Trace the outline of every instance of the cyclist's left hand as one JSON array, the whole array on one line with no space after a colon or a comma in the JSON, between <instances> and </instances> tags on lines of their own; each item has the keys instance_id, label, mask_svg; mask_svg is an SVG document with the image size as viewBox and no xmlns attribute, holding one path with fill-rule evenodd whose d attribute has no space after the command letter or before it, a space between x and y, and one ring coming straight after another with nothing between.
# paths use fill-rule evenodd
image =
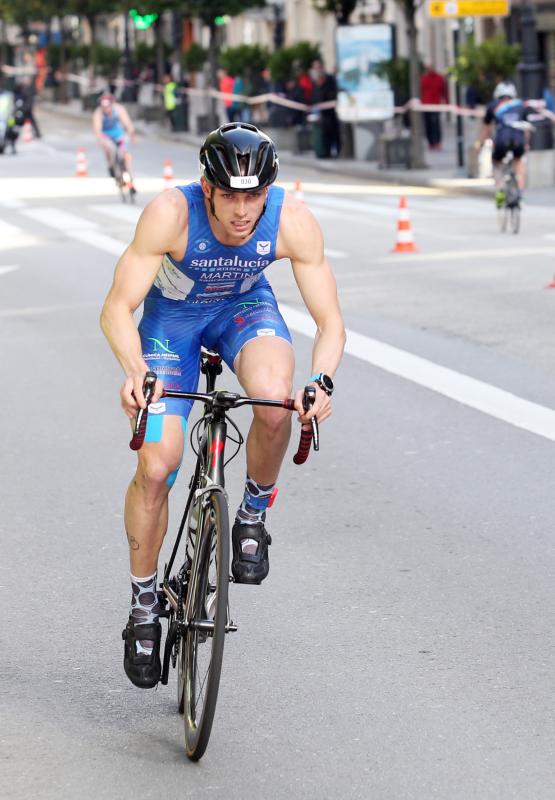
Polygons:
<instances>
[{"instance_id":1,"label":"cyclist's left hand","mask_svg":"<svg viewBox=\"0 0 555 800\"><path fill-rule=\"evenodd\" d=\"M314 403L308 412L304 412L302 401L303 399L304 389L298 390L295 395L295 408L299 414L299 420L302 424L310 421L311 417L316 416L319 424L332 414L332 403L331 399L320 387L315 384L308 384L315 387L316 391L316 398Z\"/></svg>"}]
</instances>

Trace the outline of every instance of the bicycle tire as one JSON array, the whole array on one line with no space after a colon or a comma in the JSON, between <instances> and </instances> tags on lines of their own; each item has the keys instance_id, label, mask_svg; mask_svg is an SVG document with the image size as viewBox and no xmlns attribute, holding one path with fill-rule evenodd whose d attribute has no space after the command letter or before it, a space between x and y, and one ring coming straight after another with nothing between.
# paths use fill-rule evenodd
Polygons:
<instances>
[{"instance_id":1,"label":"bicycle tire","mask_svg":"<svg viewBox=\"0 0 555 800\"><path fill-rule=\"evenodd\" d=\"M510 213L511 230L513 234L518 234L520 227L521 210L519 205L511 206Z\"/></svg>"},{"instance_id":2,"label":"bicycle tire","mask_svg":"<svg viewBox=\"0 0 555 800\"><path fill-rule=\"evenodd\" d=\"M193 598L193 618L180 648L182 660L181 667L184 676L184 718L186 755L192 760L198 761L205 752L211 732L219 689L227 616L227 604L229 581L229 522L227 504L222 492L214 491L207 496L198 530L203 533L203 545L197 579L189 588ZM194 621L213 619L213 632L204 634L194 627ZM207 655L209 660L205 671L200 664L200 658L205 664ZM206 608L206 599L209 598L210 608ZM204 702L201 709L199 703L202 698Z\"/></svg>"},{"instance_id":3,"label":"bicycle tire","mask_svg":"<svg viewBox=\"0 0 555 800\"><path fill-rule=\"evenodd\" d=\"M501 233L506 232L508 223L509 213L507 206L504 204L502 207L497 209L497 216L499 229Z\"/></svg>"}]
</instances>

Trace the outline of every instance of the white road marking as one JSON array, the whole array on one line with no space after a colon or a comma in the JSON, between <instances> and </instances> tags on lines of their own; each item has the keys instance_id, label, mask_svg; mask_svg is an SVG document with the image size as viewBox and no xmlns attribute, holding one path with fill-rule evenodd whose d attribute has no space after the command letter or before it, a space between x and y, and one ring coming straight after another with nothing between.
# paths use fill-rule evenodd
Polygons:
<instances>
[{"instance_id":1,"label":"white road marking","mask_svg":"<svg viewBox=\"0 0 555 800\"><path fill-rule=\"evenodd\" d=\"M0 250L9 250L22 247L33 246L39 244L41 240L37 237L10 223L0 220Z\"/></svg>"},{"instance_id":2,"label":"white road marking","mask_svg":"<svg viewBox=\"0 0 555 800\"><path fill-rule=\"evenodd\" d=\"M502 421L555 442L555 410L540 405L524 399L504 390L379 341L353 331L347 331L346 353L386 371L417 384ZM305 313L280 303L280 309L288 326L295 331L311 338L315 332L315 326L311 317Z\"/></svg>"},{"instance_id":3,"label":"white road marking","mask_svg":"<svg viewBox=\"0 0 555 800\"><path fill-rule=\"evenodd\" d=\"M0 206L11 209L18 209L23 207L26 205L23 201L16 198L0 197Z\"/></svg>"},{"instance_id":4,"label":"white road marking","mask_svg":"<svg viewBox=\"0 0 555 800\"><path fill-rule=\"evenodd\" d=\"M424 262L461 260L472 259L505 258L509 259L523 256L536 255L548 255L553 256L554 252L552 247L512 247L508 248L504 248L472 250L461 250L437 252L428 254L422 253L395 255L391 255L373 259L373 263L393 263L405 258L411 262L424 261Z\"/></svg>"},{"instance_id":5,"label":"white road marking","mask_svg":"<svg viewBox=\"0 0 555 800\"><path fill-rule=\"evenodd\" d=\"M83 217L55 208L40 207L38 208L29 208L20 212L24 215L44 225L69 233L74 230L91 229L99 228L97 224Z\"/></svg>"},{"instance_id":6,"label":"white road marking","mask_svg":"<svg viewBox=\"0 0 555 800\"><path fill-rule=\"evenodd\" d=\"M339 259L348 258L349 254L339 250L336 250L326 247L325 252L326 257L334 258Z\"/></svg>"},{"instance_id":7,"label":"white road marking","mask_svg":"<svg viewBox=\"0 0 555 800\"><path fill-rule=\"evenodd\" d=\"M115 204L97 204L89 206L90 209L96 213L127 222L131 223L135 226L143 209L139 207L113 203Z\"/></svg>"},{"instance_id":8,"label":"white road marking","mask_svg":"<svg viewBox=\"0 0 555 800\"><path fill-rule=\"evenodd\" d=\"M67 236L117 256L121 255L127 245L123 242L99 232L97 224L91 221L70 213L51 208L35 208L22 211L24 215L45 225L61 231Z\"/></svg>"},{"instance_id":9,"label":"white road marking","mask_svg":"<svg viewBox=\"0 0 555 800\"><path fill-rule=\"evenodd\" d=\"M5 266L0 266L0 275L9 273L17 270L20 268L19 265L7 265Z\"/></svg>"}]
</instances>

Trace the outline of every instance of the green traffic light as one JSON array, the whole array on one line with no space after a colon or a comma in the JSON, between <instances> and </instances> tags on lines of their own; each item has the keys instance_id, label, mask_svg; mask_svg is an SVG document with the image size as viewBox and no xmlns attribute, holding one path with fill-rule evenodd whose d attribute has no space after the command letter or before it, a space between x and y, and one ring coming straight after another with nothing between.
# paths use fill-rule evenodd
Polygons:
<instances>
[{"instance_id":1,"label":"green traffic light","mask_svg":"<svg viewBox=\"0 0 555 800\"><path fill-rule=\"evenodd\" d=\"M130 9L129 14L135 26L139 30L145 30L149 28L157 18L158 14L154 13L141 15L136 9Z\"/></svg>"}]
</instances>

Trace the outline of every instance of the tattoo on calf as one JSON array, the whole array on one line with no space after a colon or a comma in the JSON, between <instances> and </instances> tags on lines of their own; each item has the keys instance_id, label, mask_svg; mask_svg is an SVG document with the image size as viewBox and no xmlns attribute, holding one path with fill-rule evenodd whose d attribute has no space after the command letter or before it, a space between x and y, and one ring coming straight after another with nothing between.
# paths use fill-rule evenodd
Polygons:
<instances>
[{"instance_id":1,"label":"tattoo on calf","mask_svg":"<svg viewBox=\"0 0 555 800\"><path fill-rule=\"evenodd\" d=\"M126 530L126 534L130 548L135 551L139 549L139 544L136 539L132 536L131 537L127 531Z\"/></svg>"}]
</instances>

